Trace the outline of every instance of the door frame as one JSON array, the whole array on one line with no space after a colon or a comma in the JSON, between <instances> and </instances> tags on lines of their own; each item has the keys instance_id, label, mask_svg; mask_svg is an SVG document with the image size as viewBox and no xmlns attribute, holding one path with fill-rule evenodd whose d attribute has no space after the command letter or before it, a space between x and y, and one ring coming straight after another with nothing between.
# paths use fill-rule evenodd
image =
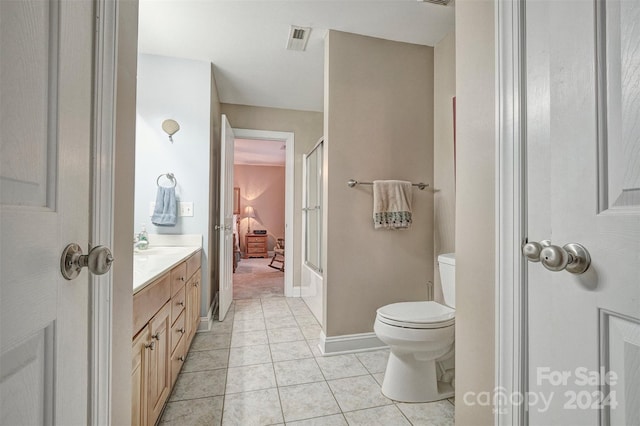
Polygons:
<instances>
[{"instance_id":1,"label":"door frame","mask_svg":"<svg viewBox=\"0 0 640 426\"><path fill-rule=\"evenodd\" d=\"M233 128L235 138L259 140L272 140L285 142L285 155L286 159L285 172L285 258L288 253L290 260L293 260L294 234L294 203L295 181L294 168L295 136L293 132L286 132L263 130ZM284 275L284 293L285 297L300 297L300 288L293 285L293 268L290 266L285 268Z\"/></svg>"},{"instance_id":2,"label":"door frame","mask_svg":"<svg viewBox=\"0 0 640 426\"><path fill-rule=\"evenodd\" d=\"M509 404L508 399L512 396L524 396L528 388L528 360L527 333L528 327L527 304L527 266L520 249L526 240L527 221L526 116L525 9L524 2L517 0L501 0L495 2L496 66L496 190L496 294L495 333L496 337L495 378L495 425L525 425L529 423L524 404Z\"/></svg>"},{"instance_id":3,"label":"door frame","mask_svg":"<svg viewBox=\"0 0 640 426\"><path fill-rule=\"evenodd\" d=\"M113 214L115 165L115 119L117 67L118 11L119 1L95 0L96 27L94 47L93 130L91 145L91 205L90 246L103 245L114 249L114 218ZM90 424L110 424L112 403L112 349L113 279L111 271L101 276L90 274L90 312L89 345L91 343L89 365L89 395L87 399Z\"/></svg>"}]
</instances>

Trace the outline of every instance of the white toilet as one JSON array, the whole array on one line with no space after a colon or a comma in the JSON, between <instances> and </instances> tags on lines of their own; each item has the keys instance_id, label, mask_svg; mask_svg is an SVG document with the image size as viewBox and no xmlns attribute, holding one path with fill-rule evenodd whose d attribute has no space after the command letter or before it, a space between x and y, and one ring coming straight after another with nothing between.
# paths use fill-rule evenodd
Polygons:
<instances>
[{"instance_id":1,"label":"white toilet","mask_svg":"<svg viewBox=\"0 0 640 426\"><path fill-rule=\"evenodd\" d=\"M451 397L454 393L454 368L447 369L446 364L453 366L454 346L455 296L455 254L442 254L438 258L445 305L433 301L405 302L390 304L378 309L374 326L374 330L378 338L390 347L390 354L382 387L383 394L393 400L405 402L429 402Z\"/></svg>"}]
</instances>

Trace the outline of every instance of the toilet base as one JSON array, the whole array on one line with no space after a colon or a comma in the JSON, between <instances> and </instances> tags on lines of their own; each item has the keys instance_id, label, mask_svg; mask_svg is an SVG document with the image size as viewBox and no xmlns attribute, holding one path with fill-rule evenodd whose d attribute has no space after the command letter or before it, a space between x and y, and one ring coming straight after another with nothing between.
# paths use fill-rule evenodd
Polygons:
<instances>
[{"instance_id":1,"label":"toilet base","mask_svg":"<svg viewBox=\"0 0 640 426\"><path fill-rule=\"evenodd\" d=\"M454 396L454 390L451 384L437 381L436 360L425 361L417 360L413 354L394 354L392 350L390 354L382 386L382 393L387 397L396 401L417 403L424 402L431 402L446 399Z\"/></svg>"}]
</instances>

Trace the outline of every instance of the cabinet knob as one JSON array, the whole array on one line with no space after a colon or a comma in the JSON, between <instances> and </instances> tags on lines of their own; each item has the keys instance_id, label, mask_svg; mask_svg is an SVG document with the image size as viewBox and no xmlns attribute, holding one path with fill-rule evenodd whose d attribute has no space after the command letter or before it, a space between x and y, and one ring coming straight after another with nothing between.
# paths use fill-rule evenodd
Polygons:
<instances>
[{"instance_id":1,"label":"cabinet knob","mask_svg":"<svg viewBox=\"0 0 640 426\"><path fill-rule=\"evenodd\" d=\"M156 333L152 335L152 338L159 341L160 339L159 333Z\"/></svg>"},{"instance_id":2,"label":"cabinet knob","mask_svg":"<svg viewBox=\"0 0 640 426\"><path fill-rule=\"evenodd\" d=\"M145 348L147 349L154 350L155 346L155 341L152 340L150 343L144 345Z\"/></svg>"},{"instance_id":3,"label":"cabinet knob","mask_svg":"<svg viewBox=\"0 0 640 426\"><path fill-rule=\"evenodd\" d=\"M182 334L186 333L185 332L185 329L183 328L181 328L176 331Z\"/></svg>"},{"instance_id":4,"label":"cabinet knob","mask_svg":"<svg viewBox=\"0 0 640 426\"><path fill-rule=\"evenodd\" d=\"M177 303L178 306L183 306L184 308L184 302L182 301L178 302Z\"/></svg>"},{"instance_id":5,"label":"cabinet knob","mask_svg":"<svg viewBox=\"0 0 640 426\"><path fill-rule=\"evenodd\" d=\"M181 279L179 280L184 282L185 281L185 277L181 276L179 279Z\"/></svg>"},{"instance_id":6,"label":"cabinet knob","mask_svg":"<svg viewBox=\"0 0 640 426\"><path fill-rule=\"evenodd\" d=\"M183 356L181 356L177 359L182 362L186 361L185 360L185 357Z\"/></svg>"}]
</instances>

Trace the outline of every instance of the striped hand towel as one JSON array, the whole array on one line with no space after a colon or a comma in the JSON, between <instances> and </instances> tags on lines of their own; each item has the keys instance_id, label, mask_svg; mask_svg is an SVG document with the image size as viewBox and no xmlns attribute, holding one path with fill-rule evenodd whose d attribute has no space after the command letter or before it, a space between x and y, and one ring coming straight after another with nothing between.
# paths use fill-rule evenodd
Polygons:
<instances>
[{"instance_id":1,"label":"striped hand towel","mask_svg":"<svg viewBox=\"0 0 640 426\"><path fill-rule=\"evenodd\" d=\"M411 209L412 199L412 182L395 180L377 180L373 182L373 217L375 229L408 229L412 222L412 213Z\"/></svg>"}]
</instances>

